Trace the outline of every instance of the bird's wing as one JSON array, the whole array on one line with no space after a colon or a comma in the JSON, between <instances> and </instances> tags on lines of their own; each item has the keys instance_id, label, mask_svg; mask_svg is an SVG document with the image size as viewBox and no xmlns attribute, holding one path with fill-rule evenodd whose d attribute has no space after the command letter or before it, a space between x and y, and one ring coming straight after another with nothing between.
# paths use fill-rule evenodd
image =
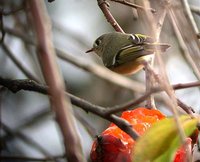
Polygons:
<instances>
[{"instance_id":1,"label":"bird's wing","mask_svg":"<svg viewBox=\"0 0 200 162\"><path fill-rule=\"evenodd\" d=\"M140 57L147 55L153 54L153 52L149 50L144 50L144 47L141 45L136 45L138 46L133 45L129 45L129 46L122 48L117 54L115 60L115 64L116 66L121 64L126 63L130 61L132 61Z\"/></svg>"},{"instance_id":2,"label":"bird's wing","mask_svg":"<svg viewBox=\"0 0 200 162\"><path fill-rule=\"evenodd\" d=\"M131 34L130 38L128 38L132 41L131 42L137 45L141 44L140 45L142 44L149 43L154 43L155 41L152 37L140 34Z\"/></svg>"}]
</instances>

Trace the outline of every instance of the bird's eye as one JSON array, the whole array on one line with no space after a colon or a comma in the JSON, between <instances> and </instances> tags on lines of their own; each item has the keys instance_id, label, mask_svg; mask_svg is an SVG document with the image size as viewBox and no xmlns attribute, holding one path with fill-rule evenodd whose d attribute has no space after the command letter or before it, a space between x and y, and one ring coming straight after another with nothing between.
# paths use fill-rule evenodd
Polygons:
<instances>
[{"instance_id":1,"label":"bird's eye","mask_svg":"<svg viewBox=\"0 0 200 162\"><path fill-rule=\"evenodd\" d=\"M102 41L99 39L97 39L94 44L95 47L98 47L101 43Z\"/></svg>"}]
</instances>

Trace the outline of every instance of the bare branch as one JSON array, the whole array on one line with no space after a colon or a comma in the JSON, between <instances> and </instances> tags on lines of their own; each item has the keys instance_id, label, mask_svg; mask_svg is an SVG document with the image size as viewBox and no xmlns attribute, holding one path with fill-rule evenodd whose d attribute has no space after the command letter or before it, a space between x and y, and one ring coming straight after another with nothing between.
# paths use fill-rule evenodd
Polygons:
<instances>
[{"instance_id":1,"label":"bare branch","mask_svg":"<svg viewBox=\"0 0 200 162\"><path fill-rule=\"evenodd\" d=\"M5 52L9 57L15 64L22 72L27 78L34 80L37 82L39 82L39 81L33 74L29 72L26 68L15 56L7 46L7 44L6 46L3 42L2 47Z\"/></svg>"},{"instance_id":2,"label":"bare branch","mask_svg":"<svg viewBox=\"0 0 200 162\"><path fill-rule=\"evenodd\" d=\"M106 114L116 113L122 111L126 110L131 107L135 106L144 101L152 94L157 91L158 93L158 89L157 89L147 92L143 95L137 99L133 101L131 101L121 105L114 106L111 108L107 109Z\"/></svg>"},{"instance_id":3,"label":"bare branch","mask_svg":"<svg viewBox=\"0 0 200 162\"><path fill-rule=\"evenodd\" d=\"M3 19L2 11L0 11L0 27L1 35L0 44L3 43L5 36L4 24Z\"/></svg>"},{"instance_id":4,"label":"bare branch","mask_svg":"<svg viewBox=\"0 0 200 162\"><path fill-rule=\"evenodd\" d=\"M182 89L195 87L199 87L200 85L200 81L196 81L194 82L184 83L180 83L172 85L173 89L177 90Z\"/></svg>"},{"instance_id":5,"label":"bare branch","mask_svg":"<svg viewBox=\"0 0 200 162\"><path fill-rule=\"evenodd\" d=\"M198 70L198 77L200 74L200 63L199 65L200 59L200 44L196 34L200 33L196 30L198 30L194 25L194 23L192 19L190 19L191 16L189 11L188 10L187 5L183 5L186 4L182 0L178 0L180 1L177 1L179 8L177 11L176 7L177 9L177 4L176 6L172 4L170 5L169 10L169 15L171 19L171 20L177 27L178 31L180 34L191 58L192 59L194 64L195 64L196 70ZM191 32L186 32L189 31ZM184 25L184 29L183 27Z\"/></svg>"},{"instance_id":6,"label":"bare branch","mask_svg":"<svg viewBox=\"0 0 200 162\"><path fill-rule=\"evenodd\" d=\"M185 137L186 139L185 133L178 117L179 113L178 115L178 102L174 92L171 85L170 86L169 81L166 75L166 73L164 69L163 68L162 74L164 74L160 76L160 75L155 74L154 70L150 67L152 66L148 66L148 64L146 64L146 68L148 68L151 72L157 82L158 82L168 95L170 99L170 102L169 102L171 110L173 114L174 120L176 124L177 130L179 131L180 139L181 143L184 144L185 144ZM189 151L187 154L187 158L191 157L190 156ZM160 57L160 66L162 66L162 61ZM159 57L158 58L159 60Z\"/></svg>"},{"instance_id":7,"label":"bare branch","mask_svg":"<svg viewBox=\"0 0 200 162\"><path fill-rule=\"evenodd\" d=\"M184 57L191 67L191 68L193 71L195 75L198 79L199 81L200 79L200 72L198 68L195 63L195 60L192 59L192 57L189 52L186 44L182 37L176 24L174 19L171 19L172 25L176 36L179 44Z\"/></svg>"},{"instance_id":8,"label":"bare branch","mask_svg":"<svg viewBox=\"0 0 200 162\"><path fill-rule=\"evenodd\" d=\"M9 11L1 11L1 14L4 16L8 16L12 14L16 14L15 13L23 10L24 8L25 7L21 6L15 9L13 9Z\"/></svg>"},{"instance_id":9,"label":"bare branch","mask_svg":"<svg viewBox=\"0 0 200 162\"><path fill-rule=\"evenodd\" d=\"M83 70L91 73L107 81L118 85L125 88L132 90L132 91L141 93L145 91L144 85L143 84L133 80L130 80L129 78L122 76L107 69L103 67L93 63L82 61L83 60L77 57L74 57L71 55L58 49L56 49L57 56L61 59L70 63L77 67L81 68ZM28 39L31 37L28 37L22 33L18 31L13 30L8 28L5 28L5 31L8 33L17 37L19 37L24 41L29 44L36 45L35 41L31 39Z\"/></svg>"},{"instance_id":10,"label":"bare branch","mask_svg":"<svg viewBox=\"0 0 200 162\"><path fill-rule=\"evenodd\" d=\"M105 114L117 112L125 110L129 108L137 105L145 100L150 94L160 92L163 90L159 88L153 88L153 89L137 99L133 101L128 102L124 104L116 106L106 108L107 109L106 112L104 107L94 105L69 93L67 91L66 94L70 97L72 104L85 109L84 110L87 112L91 112L95 114L102 113L100 114ZM40 84L35 82L32 80L24 79L26 80L17 80L5 79L1 77L0 78L0 85L1 85L7 88L14 93L15 93L21 90L25 90L37 92L43 94L48 94L48 87L45 85ZM172 85L173 89L176 90L184 89L189 88L198 87L200 86L200 82L198 81L194 82L186 83L180 83ZM179 100L180 104L182 104L181 100L180 102ZM195 111L193 110L192 110L193 112Z\"/></svg>"},{"instance_id":11,"label":"bare branch","mask_svg":"<svg viewBox=\"0 0 200 162\"><path fill-rule=\"evenodd\" d=\"M16 133L11 130L7 125L2 122L0 122L1 126L2 129L8 134L7 139L10 136L14 136L18 138L24 142L25 143L29 145L39 151L44 155L47 156L53 160L53 158L52 158L50 153L49 153L39 144L24 134L20 132L18 132Z\"/></svg>"},{"instance_id":12,"label":"bare branch","mask_svg":"<svg viewBox=\"0 0 200 162\"><path fill-rule=\"evenodd\" d=\"M151 91L147 92L142 96L135 100L132 100L126 103L119 105L111 107L106 108L92 104L87 101L86 101L71 94L66 92L66 94L70 97L72 104L73 104L81 108L87 112L90 112L100 116L105 119L110 121L116 124L117 126L116 121L118 124L118 120L113 122L113 119L109 117L108 119L109 114L115 113L129 109L131 107L135 106L144 101L147 97L153 93L161 92L163 90L159 88L153 88L155 89L151 89ZM18 80L4 79L0 77L0 85L1 85L5 87L14 92L18 92L16 90L20 91L21 90L27 90L37 92L44 94L48 94L48 87L44 85L42 85L33 81L23 80ZM196 87L200 86L200 82L196 81L198 82L194 82L182 84L178 84L172 85L173 88L178 90L180 89ZM190 114L195 111L190 107L189 107L177 98L178 102L178 105L184 109L184 111ZM123 128L121 129L125 131ZM126 127L128 127L127 124ZM14 86L14 91L13 89Z\"/></svg>"},{"instance_id":13,"label":"bare branch","mask_svg":"<svg viewBox=\"0 0 200 162\"><path fill-rule=\"evenodd\" d=\"M156 11L155 9L151 8L145 8L142 6L134 4L130 2L128 2L125 0L111 0L109 1L114 1L114 2L129 6L130 7L132 7L136 9L145 10L149 10L153 13L157 12Z\"/></svg>"},{"instance_id":14,"label":"bare branch","mask_svg":"<svg viewBox=\"0 0 200 162\"><path fill-rule=\"evenodd\" d=\"M200 7L195 6L191 5L190 4L190 8L192 12L200 16Z\"/></svg>"},{"instance_id":15,"label":"bare branch","mask_svg":"<svg viewBox=\"0 0 200 162\"><path fill-rule=\"evenodd\" d=\"M189 0L180 0L182 4L185 15L187 18L191 26L197 35L198 32L199 34L199 31L193 16L191 11L190 8L188 1Z\"/></svg>"},{"instance_id":16,"label":"bare branch","mask_svg":"<svg viewBox=\"0 0 200 162\"><path fill-rule=\"evenodd\" d=\"M104 15L109 23L112 25L115 30L119 32L124 33L124 32L123 30L117 22L112 15L109 10L109 5L107 1L105 0L97 0L98 4L100 8L104 14Z\"/></svg>"},{"instance_id":17,"label":"bare branch","mask_svg":"<svg viewBox=\"0 0 200 162\"><path fill-rule=\"evenodd\" d=\"M61 129L63 135L66 154L66 156L69 162L83 162L87 160L84 158L80 141L74 121L73 112L69 99L65 97L64 90L64 83L58 69L56 62L56 55L53 47L51 35L51 26L47 12L45 6L44 1L31 0L28 1L30 9L32 16L33 23L35 26L38 44L38 51L39 49L38 55L45 80L49 88L50 99L52 107L56 115L56 119Z\"/></svg>"},{"instance_id":18,"label":"bare branch","mask_svg":"<svg viewBox=\"0 0 200 162\"><path fill-rule=\"evenodd\" d=\"M72 104L73 104L81 108L87 112L91 112L102 117L103 118L110 121L114 123L123 130L131 134L129 134L132 138L136 139L137 137L137 133L134 131L132 129L129 124L122 119L114 115L108 115L105 113L107 110L107 108L95 105L73 95L66 92L66 95L70 97ZM37 92L44 94L48 94L48 87L40 84L33 81L23 80L16 80L4 79L0 77L0 85L1 85L16 93L17 92L16 90L20 91L21 90L27 90ZM120 122L121 120L122 122L122 123ZM13 88L14 86L14 90Z\"/></svg>"},{"instance_id":19,"label":"bare branch","mask_svg":"<svg viewBox=\"0 0 200 162\"><path fill-rule=\"evenodd\" d=\"M60 50L56 49L57 55L57 56L63 60L73 64L74 65L80 68L97 76L105 80L118 85L125 88L129 89L135 92L144 92L144 88L143 84L133 80L131 80L128 78L120 75L109 70L104 67L98 65L83 61L81 59L77 58L74 57L68 54L63 52Z\"/></svg>"},{"instance_id":20,"label":"bare branch","mask_svg":"<svg viewBox=\"0 0 200 162\"><path fill-rule=\"evenodd\" d=\"M194 109L191 107L182 102L181 100L177 98L177 102L178 106L182 108L186 113L191 115L192 117L194 112L195 113Z\"/></svg>"}]
</instances>

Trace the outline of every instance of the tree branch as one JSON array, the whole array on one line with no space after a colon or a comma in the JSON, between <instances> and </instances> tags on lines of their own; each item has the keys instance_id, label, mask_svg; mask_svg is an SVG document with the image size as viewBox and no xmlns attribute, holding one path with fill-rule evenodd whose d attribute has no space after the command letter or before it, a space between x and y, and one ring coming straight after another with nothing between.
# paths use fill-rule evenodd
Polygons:
<instances>
[{"instance_id":1,"label":"tree branch","mask_svg":"<svg viewBox=\"0 0 200 162\"><path fill-rule=\"evenodd\" d=\"M115 113L126 110L131 107L135 106L144 101L150 94L160 92L163 90L159 88L155 88L150 91L144 94L144 95L133 101L127 102L127 103L111 107L103 107L96 105L93 104L87 101L66 92L66 96L67 94L71 100L71 103L79 107L87 112L90 112L100 116L105 119L110 121L114 123L124 131L126 131L126 133L129 133L125 130L127 130L127 128L130 133L131 131L129 127L129 124L122 124L119 122L120 118L116 118L118 117L113 115L109 116L110 114ZM5 79L1 77L0 78L0 85L1 85L7 88L11 91L15 93L21 90L27 90L37 92L44 94L48 94L48 87L44 85L42 85L33 81L27 80L17 80ZM200 82L198 81L194 82L182 84L176 84L172 85L173 88L178 90L181 89L187 88L196 87L200 86ZM179 100L178 99L178 103L181 108L183 106L184 111L190 113L195 111L190 107L189 107ZM128 134L135 139L135 135L130 135L135 133L136 132Z\"/></svg>"},{"instance_id":2,"label":"tree branch","mask_svg":"<svg viewBox=\"0 0 200 162\"><path fill-rule=\"evenodd\" d=\"M182 38L187 50L187 51L191 57L198 73L198 77L200 77L200 63L199 65L200 59L200 44L196 34L200 33L196 30L198 30L194 25L193 19L192 21L190 18L191 16L188 10L187 5L184 5L186 1L180 0L176 2L178 2L179 9L177 11L177 4L176 6L172 4L170 6L168 11L170 18L172 22L176 27L178 29L177 32L179 32L181 37ZM186 31L190 31L189 33ZM184 25L184 29L183 27Z\"/></svg>"},{"instance_id":3,"label":"tree branch","mask_svg":"<svg viewBox=\"0 0 200 162\"><path fill-rule=\"evenodd\" d=\"M200 7L195 6L191 5L190 4L190 8L192 12L200 16Z\"/></svg>"},{"instance_id":4,"label":"tree branch","mask_svg":"<svg viewBox=\"0 0 200 162\"><path fill-rule=\"evenodd\" d=\"M151 8L146 8L142 6L136 4L130 3L132 2L128 2L125 0L109 0L111 1L125 5L133 8L143 10L144 11L145 10L149 10L153 13L157 12L156 11L155 9Z\"/></svg>"},{"instance_id":5,"label":"tree branch","mask_svg":"<svg viewBox=\"0 0 200 162\"><path fill-rule=\"evenodd\" d=\"M28 1L32 17L32 21L35 27L38 44L38 55L40 62L41 67L46 82L49 87L48 91L50 96L50 100L51 104L56 116L56 119L61 129L62 134L63 134L65 150L66 152L66 157L69 162L85 162L86 160L83 155L81 144L76 127L74 121L73 111L70 103L68 97L65 96L64 91L64 83L58 69L56 62L56 55L53 46L51 35L51 27L50 20L47 13L44 2L45 1L33 0Z\"/></svg>"},{"instance_id":6,"label":"tree branch","mask_svg":"<svg viewBox=\"0 0 200 162\"><path fill-rule=\"evenodd\" d=\"M134 139L136 139L138 136L136 132L132 130L129 123L125 122L124 120L120 118L115 115L110 115L106 114L106 112L107 108L95 105L73 95L66 92L66 94L69 98L70 97L72 104L73 104L81 108L87 112L90 112L100 116L101 117L114 123L115 124L127 133ZM48 87L44 85L42 85L33 81L23 80L19 80L3 79L1 76L0 79L0 85L1 85L7 88L11 91L15 93L21 90L27 90L37 92L44 94L48 94Z\"/></svg>"},{"instance_id":7,"label":"tree branch","mask_svg":"<svg viewBox=\"0 0 200 162\"><path fill-rule=\"evenodd\" d=\"M78 67L87 72L89 72L100 78L109 82L120 86L131 90L135 92L143 93L145 89L143 84L120 75L109 70L104 67L98 65L93 63L83 61L83 60L77 57L73 57L73 56L56 48L56 52L58 57L64 61L66 61L72 64L77 67ZM17 31L8 28L4 28L7 33L20 38L25 42L29 44L36 45L36 42L32 39L29 38L31 37L28 37L21 32Z\"/></svg>"},{"instance_id":8,"label":"tree branch","mask_svg":"<svg viewBox=\"0 0 200 162\"><path fill-rule=\"evenodd\" d=\"M39 144L24 134L20 132L18 132L16 133L11 130L7 125L2 122L0 122L1 128L2 129L8 134L7 139L10 136L14 136L18 138L24 142L25 143L29 145L39 151L44 155L47 156L53 160L53 158L52 158L50 153L47 151Z\"/></svg>"},{"instance_id":9,"label":"tree branch","mask_svg":"<svg viewBox=\"0 0 200 162\"><path fill-rule=\"evenodd\" d=\"M23 10L24 8L25 7L21 6L20 7L13 9L9 11L1 11L1 14L4 16L8 16L12 14L16 14L15 13Z\"/></svg>"},{"instance_id":10,"label":"tree branch","mask_svg":"<svg viewBox=\"0 0 200 162\"><path fill-rule=\"evenodd\" d=\"M68 62L80 68L85 71L89 72L111 83L113 83L130 90L141 93L144 92L144 87L142 83L135 81L111 71L108 69L99 65L83 61L83 60L74 57L66 53L65 53L58 49L56 49L57 55L57 56L63 60Z\"/></svg>"},{"instance_id":11,"label":"tree branch","mask_svg":"<svg viewBox=\"0 0 200 162\"><path fill-rule=\"evenodd\" d=\"M117 22L112 15L109 10L109 5L107 1L105 0L97 0L99 6L107 20L113 27L117 32L119 32L124 33L124 32L123 30Z\"/></svg>"},{"instance_id":12,"label":"tree branch","mask_svg":"<svg viewBox=\"0 0 200 162\"><path fill-rule=\"evenodd\" d=\"M32 80L36 80L34 81L39 82L39 79L32 74L32 73L28 71L24 65L23 66L22 62L19 61L8 47L3 42L2 45L1 45L3 49L7 55L13 62L22 72L26 77Z\"/></svg>"}]
</instances>

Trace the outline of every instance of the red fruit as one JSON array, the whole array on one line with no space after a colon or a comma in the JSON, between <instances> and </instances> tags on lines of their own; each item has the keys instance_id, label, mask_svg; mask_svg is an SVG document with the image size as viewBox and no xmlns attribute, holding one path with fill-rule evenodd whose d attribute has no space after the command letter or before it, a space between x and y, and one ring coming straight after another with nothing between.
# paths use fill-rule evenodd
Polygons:
<instances>
[{"instance_id":1,"label":"red fruit","mask_svg":"<svg viewBox=\"0 0 200 162\"><path fill-rule=\"evenodd\" d=\"M103 133L102 131L101 139L97 139L93 144L90 156L92 161L93 162L127 162L131 161L130 158L131 151L134 145L134 141L129 135L124 132L114 124L111 124ZM157 110L152 110L145 108L138 108L136 109L123 112L121 118L122 118L128 121L137 132L141 135L154 123L166 117L159 111Z\"/></svg>"},{"instance_id":2,"label":"red fruit","mask_svg":"<svg viewBox=\"0 0 200 162\"><path fill-rule=\"evenodd\" d=\"M127 134L124 132L114 124L112 123L106 130L102 132L101 136L98 136L97 138L94 142L92 147L90 156L92 161L93 162L131 162L130 154L133 149L135 141ZM141 135L154 123L160 120L165 118L165 117L160 111L143 108L136 108L138 109L123 112L121 118L122 118L128 121L137 132ZM186 160L186 148L182 146L177 151L173 162L185 162ZM198 131L197 129L190 137L191 138L187 138L187 142L192 148L192 144L197 143Z\"/></svg>"},{"instance_id":3,"label":"red fruit","mask_svg":"<svg viewBox=\"0 0 200 162\"><path fill-rule=\"evenodd\" d=\"M186 162L187 158L186 157L186 148L188 148L188 147L181 146L176 153L175 157L173 162ZM186 141L187 145L189 145L189 149L190 150L187 150L191 152L192 148L191 144L192 145L191 141L192 142L191 138L187 138Z\"/></svg>"},{"instance_id":4,"label":"red fruit","mask_svg":"<svg viewBox=\"0 0 200 162\"><path fill-rule=\"evenodd\" d=\"M131 162L129 154L125 146L121 141L120 139L115 137L111 135L105 135L101 136L98 136L96 140L94 141L91 152L91 160L95 162Z\"/></svg>"}]
</instances>

